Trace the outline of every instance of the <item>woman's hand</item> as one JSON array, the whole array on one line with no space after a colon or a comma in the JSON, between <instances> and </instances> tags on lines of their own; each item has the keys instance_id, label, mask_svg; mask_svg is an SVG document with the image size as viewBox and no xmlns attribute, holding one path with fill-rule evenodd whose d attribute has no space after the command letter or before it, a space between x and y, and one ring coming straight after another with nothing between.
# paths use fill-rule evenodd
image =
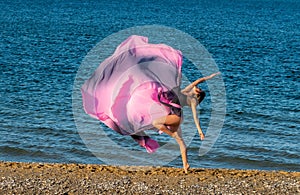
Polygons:
<instances>
[{"instance_id":1,"label":"woman's hand","mask_svg":"<svg viewBox=\"0 0 300 195\"><path fill-rule=\"evenodd\" d=\"M199 136L201 140L204 140L205 136L201 128L202 127L198 128L198 130Z\"/></svg>"},{"instance_id":2,"label":"woman's hand","mask_svg":"<svg viewBox=\"0 0 300 195\"><path fill-rule=\"evenodd\" d=\"M222 73L218 72L216 73L214 73L208 76L204 77L206 81L207 80L210 79Z\"/></svg>"},{"instance_id":3,"label":"woman's hand","mask_svg":"<svg viewBox=\"0 0 300 195\"><path fill-rule=\"evenodd\" d=\"M205 136L203 133L198 134L200 135L200 139L203 140L204 140Z\"/></svg>"}]
</instances>

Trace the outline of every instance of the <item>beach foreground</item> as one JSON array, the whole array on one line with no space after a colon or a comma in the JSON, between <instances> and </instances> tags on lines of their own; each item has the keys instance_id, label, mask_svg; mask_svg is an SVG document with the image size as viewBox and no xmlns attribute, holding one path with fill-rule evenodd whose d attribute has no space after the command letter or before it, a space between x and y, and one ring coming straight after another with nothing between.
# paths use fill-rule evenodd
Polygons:
<instances>
[{"instance_id":1,"label":"beach foreground","mask_svg":"<svg viewBox=\"0 0 300 195\"><path fill-rule=\"evenodd\" d=\"M164 167L125 167L98 165L76 164L60 164L30 163L0 162L0 194L101 194L300 194L300 172L268 171L244 170L212 169L191 169L188 174L183 173L183 169Z\"/></svg>"}]
</instances>

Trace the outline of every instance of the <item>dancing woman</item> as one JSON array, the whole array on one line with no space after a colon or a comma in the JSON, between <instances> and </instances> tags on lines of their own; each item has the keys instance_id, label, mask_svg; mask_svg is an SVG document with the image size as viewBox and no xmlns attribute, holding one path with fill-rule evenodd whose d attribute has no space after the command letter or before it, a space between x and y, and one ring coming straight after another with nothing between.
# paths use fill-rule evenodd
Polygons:
<instances>
[{"instance_id":1,"label":"dancing woman","mask_svg":"<svg viewBox=\"0 0 300 195\"><path fill-rule=\"evenodd\" d=\"M182 119L181 113L181 107L188 105L191 109L193 114L193 118L201 140L203 140L205 136L202 131L196 108L199 103L201 103L205 96L205 92L198 88L197 85L207 80L212 78L221 73L215 73L206 77L200 78L195 81L182 90L178 95L181 101L173 102L178 104L181 106L180 108L173 107L178 111L169 114L169 115L156 119L152 123L154 127L176 139L177 143L179 144L182 158L183 166L186 173L187 173L189 166L187 156L187 151L185 143L182 137L182 134L180 126Z\"/></svg>"},{"instance_id":2,"label":"dancing woman","mask_svg":"<svg viewBox=\"0 0 300 195\"><path fill-rule=\"evenodd\" d=\"M182 55L180 51L176 50L169 46L162 44L149 44L147 37L133 35L128 38L118 46L114 53L100 64L94 73L84 84L81 89L83 102L83 107L86 113L92 117L98 119L109 127L122 135L129 135L150 153L154 152L159 148L159 144L148 136L143 131L156 129L169 135L176 139L180 147L184 169L186 173L189 167L187 157L186 147L182 137L180 125L182 118L182 106L190 106L192 110L194 120L200 136L201 140L204 138L196 111L196 106L202 101L206 93L197 87L198 84L214 77L220 73L215 73L209 76L198 79L180 91L181 77Z\"/></svg>"}]
</instances>

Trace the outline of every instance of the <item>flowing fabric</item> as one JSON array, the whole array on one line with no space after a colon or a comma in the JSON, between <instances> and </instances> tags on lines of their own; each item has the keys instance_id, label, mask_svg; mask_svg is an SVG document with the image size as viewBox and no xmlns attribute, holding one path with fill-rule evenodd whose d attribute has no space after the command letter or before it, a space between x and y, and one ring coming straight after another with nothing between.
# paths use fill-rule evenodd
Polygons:
<instances>
[{"instance_id":1,"label":"flowing fabric","mask_svg":"<svg viewBox=\"0 0 300 195\"><path fill-rule=\"evenodd\" d=\"M128 38L118 46L113 55L102 62L91 77L85 82L81 89L84 109L87 114L101 121L109 127L122 135L131 135L141 146L145 147L148 152L154 152L160 146L157 142L146 135L143 131L153 129L152 120L165 116L171 113L173 108L181 109L180 105L173 103L170 95L166 96L165 94L173 93L173 97L178 92L181 81L181 73L182 57L181 52L163 44L149 44L147 37L133 35Z\"/></svg>"}]
</instances>

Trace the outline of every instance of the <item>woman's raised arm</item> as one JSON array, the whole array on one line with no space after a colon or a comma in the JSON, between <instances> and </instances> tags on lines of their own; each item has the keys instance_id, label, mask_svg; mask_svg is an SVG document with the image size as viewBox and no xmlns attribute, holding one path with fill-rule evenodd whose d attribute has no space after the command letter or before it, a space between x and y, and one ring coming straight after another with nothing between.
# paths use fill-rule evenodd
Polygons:
<instances>
[{"instance_id":1,"label":"woman's raised arm","mask_svg":"<svg viewBox=\"0 0 300 195\"><path fill-rule=\"evenodd\" d=\"M182 90L181 89L181 93L186 94L190 92L193 88L194 87L200 83L201 83L214 77L220 74L220 72L216 72L218 73L214 73L208 76L200 78L195 81L186 87Z\"/></svg>"}]
</instances>

